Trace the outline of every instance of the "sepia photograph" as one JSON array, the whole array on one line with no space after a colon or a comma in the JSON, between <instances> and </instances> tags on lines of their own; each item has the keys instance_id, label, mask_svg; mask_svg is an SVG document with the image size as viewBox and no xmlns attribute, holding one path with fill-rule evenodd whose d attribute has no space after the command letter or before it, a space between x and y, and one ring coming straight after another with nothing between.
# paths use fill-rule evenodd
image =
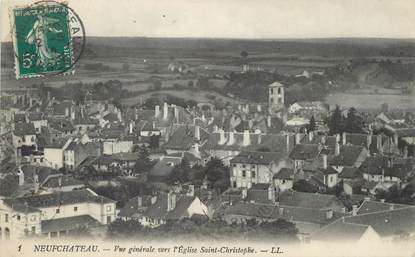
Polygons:
<instances>
[{"instance_id":1,"label":"sepia photograph","mask_svg":"<svg viewBox=\"0 0 415 257\"><path fill-rule=\"evenodd\" d=\"M184 256L415 256L415 14L415 2L408 0L370 0L364 1L310 0L229 0L225 1L181 0L174 1L92 0L0 0L0 256Z\"/></svg>"}]
</instances>

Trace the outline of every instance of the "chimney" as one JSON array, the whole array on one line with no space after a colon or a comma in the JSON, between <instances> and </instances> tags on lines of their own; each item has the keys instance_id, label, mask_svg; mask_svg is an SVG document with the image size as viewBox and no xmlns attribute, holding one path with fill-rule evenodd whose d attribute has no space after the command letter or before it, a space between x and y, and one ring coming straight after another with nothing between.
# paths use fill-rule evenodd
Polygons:
<instances>
[{"instance_id":1,"label":"chimney","mask_svg":"<svg viewBox=\"0 0 415 257\"><path fill-rule=\"evenodd\" d=\"M278 209L279 213L279 216L283 216L284 212L284 208L283 207L279 207Z\"/></svg>"},{"instance_id":2,"label":"chimney","mask_svg":"<svg viewBox=\"0 0 415 257\"><path fill-rule=\"evenodd\" d=\"M299 144L300 142L300 136L302 136L298 133L296 133L295 136L295 144Z\"/></svg>"},{"instance_id":3,"label":"chimney","mask_svg":"<svg viewBox=\"0 0 415 257\"><path fill-rule=\"evenodd\" d=\"M246 104L245 107L245 113L247 113L248 115L249 111L249 104Z\"/></svg>"},{"instance_id":4,"label":"chimney","mask_svg":"<svg viewBox=\"0 0 415 257\"><path fill-rule=\"evenodd\" d=\"M328 209L327 211L326 209L326 219L329 220L333 218L333 210L332 209Z\"/></svg>"},{"instance_id":5,"label":"chimney","mask_svg":"<svg viewBox=\"0 0 415 257\"><path fill-rule=\"evenodd\" d=\"M367 136L367 143L366 148L369 149L370 149L370 145L372 144L372 136L373 135L369 134Z\"/></svg>"},{"instance_id":6,"label":"chimney","mask_svg":"<svg viewBox=\"0 0 415 257\"><path fill-rule=\"evenodd\" d=\"M62 187L62 176L59 176L58 179L58 186L61 187Z\"/></svg>"},{"instance_id":7,"label":"chimney","mask_svg":"<svg viewBox=\"0 0 415 257\"><path fill-rule=\"evenodd\" d=\"M379 152L381 152L382 144L382 135L380 134L379 133L376 137L376 147Z\"/></svg>"},{"instance_id":8,"label":"chimney","mask_svg":"<svg viewBox=\"0 0 415 257\"><path fill-rule=\"evenodd\" d=\"M347 136L346 132L343 132L342 135L342 145L346 145L347 143Z\"/></svg>"},{"instance_id":9,"label":"chimney","mask_svg":"<svg viewBox=\"0 0 415 257\"><path fill-rule=\"evenodd\" d=\"M155 118L157 118L160 114L160 107L161 106L157 105L155 107Z\"/></svg>"},{"instance_id":10,"label":"chimney","mask_svg":"<svg viewBox=\"0 0 415 257\"><path fill-rule=\"evenodd\" d=\"M163 119L167 119L168 115L168 105L165 101L163 108Z\"/></svg>"},{"instance_id":11,"label":"chimney","mask_svg":"<svg viewBox=\"0 0 415 257\"><path fill-rule=\"evenodd\" d=\"M139 196L137 198L137 207L142 207L142 198L143 197Z\"/></svg>"},{"instance_id":12,"label":"chimney","mask_svg":"<svg viewBox=\"0 0 415 257\"><path fill-rule=\"evenodd\" d=\"M195 190L195 186L193 185L189 185L189 188L186 194L188 196L194 196Z\"/></svg>"},{"instance_id":13,"label":"chimney","mask_svg":"<svg viewBox=\"0 0 415 257\"><path fill-rule=\"evenodd\" d=\"M154 205L155 204L157 200L157 196L155 195L154 194L151 198L151 205Z\"/></svg>"},{"instance_id":14,"label":"chimney","mask_svg":"<svg viewBox=\"0 0 415 257\"><path fill-rule=\"evenodd\" d=\"M248 122L248 126L250 130L251 129L253 128L253 121L251 118Z\"/></svg>"},{"instance_id":15,"label":"chimney","mask_svg":"<svg viewBox=\"0 0 415 257\"><path fill-rule=\"evenodd\" d=\"M335 156L338 156L340 153L340 147L339 142L336 142L335 145Z\"/></svg>"},{"instance_id":16,"label":"chimney","mask_svg":"<svg viewBox=\"0 0 415 257\"><path fill-rule=\"evenodd\" d=\"M65 116L68 117L70 116L69 109L67 106L65 109Z\"/></svg>"},{"instance_id":17,"label":"chimney","mask_svg":"<svg viewBox=\"0 0 415 257\"><path fill-rule=\"evenodd\" d=\"M321 143L323 146L326 142L326 137L327 136L323 135L321 137Z\"/></svg>"},{"instance_id":18,"label":"chimney","mask_svg":"<svg viewBox=\"0 0 415 257\"><path fill-rule=\"evenodd\" d=\"M272 183L268 188L268 200L274 203L275 203L275 190L273 186L272 187Z\"/></svg>"},{"instance_id":19,"label":"chimney","mask_svg":"<svg viewBox=\"0 0 415 257\"><path fill-rule=\"evenodd\" d=\"M238 104L238 110L241 110L242 109L242 105L240 104Z\"/></svg>"},{"instance_id":20,"label":"chimney","mask_svg":"<svg viewBox=\"0 0 415 257\"><path fill-rule=\"evenodd\" d=\"M352 205L352 216L356 216L357 215L358 207L357 205Z\"/></svg>"},{"instance_id":21,"label":"chimney","mask_svg":"<svg viewBox=\"0 0 415 257\"><path fill-rule=\"evenodd\" d=\"M195 125L195 135L194 136L196 140L200 141L200 127L197 125Z\"/></svg>"},{"instance_id":22,"label":"chimney","mask_svg":"<svg viewBox=\"0 0 415 257\"><path fill-rule=\"evenodd\" d=\"M346 213L346 207L342 207L341 210L342 213Z\"/></svg>"},{"instance_id":23,"label":"chimney","mask_svg":"<svg viewBox=\"0 0 415 257\"><path fill-rule=\"evenodd\" d=\"M262 107L259 103L257 106L257 110L258 112L262 112Z\"/></svg>"},{"instance_id":24,"label":"chimney","mask_svg":"<svg viewBox=\"0 0 415 257\"><path fill-rule=\"evenodd\" d=\"M288 153L290 150L290 136L287 132L286 137L286 149Z\"/></svg>"},{"instance_id":25,"label":"chimney","mask_svg":"<svg viewBox=\"0 0 415 257\"><path fill-rule=\"evenodd\" d=\"M71 107L70 112L71 110L71 120L75 120L75 112L74 107Z\"/></svg>"},{"instance_id":26,"label":"chimney","mask_svg":"<svg viewBox=\"0 0 415 257\"><path fill-rule=\"evenodd\" d=\"M50 91L47 91L47 100L50 101L51 99Z\"/></svg>"},{"instance_id":27,"label":"chimney","mask_svg":"<svg viewBox=\"0 0 415 257\"><path fill-rule=\"evenodd\" d=\"M260 145L262 141L262 138L261 134L258 134L257 140L257 144Z\"/></svg>"},{"instance_id":28,"label":"chimney","mask_svg":"<svg viewBox=\"0 0 415 257\"><path fill-rule=\"evenodd\" d=\"M229 145L233 145L235 141L234 136L234 132L230 131L232 132L229 132L229 139L227 144Z\"/></svg>"},{"instance_id":29,"label":"chimney","mask_svg":"<svg viewBox=\"0 0 415 257\"><path fill-rule=\"evenodd\" d=\"M205 113L204 115L203 113L201 119L204 123L206 120Z\"/></svg>"},{"instance_id":30,"label":"chimney","mask_svg":"<svg viewBox=\"0 0 415 257\"><path fill-rule=\"evenodd\" d=\"M213 128L213 132L218 132L219 129L217 125L214 125Z\"/></svg>"},{"instance_id":31,"label":"chimney","mask_svg":"<svg viewBox=\"0 0 415 257\"><path fill-rule=\"evenodd\" d=\"M403 151L403 158L408 158L408 146L404 146Z\"/></svg>"},{"instance_id":32,"label":"chimney","mask_svg":"<svg viewBox=\"0 0 415 257\"><path fill-rule=\"evenodd\" d=\"M327 155L325 154L320 155L322 156L322 163L323 169L327 169L328 166L327 161Z\"/></svg>"},{"instance_id":33,"label":"chimney","mask_svg":"<svg viewBox=\"0 0 415 257\"><path fill-rule=\"evenodd\" d=\"M195 154L199 154L200 153L199 150L199 145L200 144L196 143L194 145L194 150Z\"/></svg>"},{"instance_id":34,"label":"chimney","mask_svg":"<svg viewBox=\"0 0 415 257\"><path fill-rule=\"evenodd\" d=\"M309 131L308 136L309 138L309 142L312 142L314 134L313 131Z\"/></svg>"},{"instance_id":35,"label":"chimney","mask_svg":"<svg viewBox=\"0 0 415 257\"><path fill-rule=\"evenodd\" d=\"M19 186L23 186L24 184L24 171L23 173L22 169L20 165L18 169L18 174Z\"/></svg>"},{"instance_id":36,"label":"chimney","mask_svg":"<svg viewBox=\"0 0 415 257\"><path fill-rule=\"evenodd\" d=\"M222 145L224 144L226 140L225 136L225 132L221 129L220 131L219 129L219 134L220 136L218 144Z\"/></svg>"},{"instance_id":37,"label":"chimney","mask_svg":"<svg viewBox=\"0 0 415 257\"><path fill-rule=\"evenodd\" d=\"M246 199L247 197L247 188L242 188L242 192L241 190L242 196L241 195L242 199Z\"/></svg>"},{"instance_id":38,"label":"chimney","mask_svg":"<svg viewBox=\"0 0 415 257\"><path fill-rule=\"evenodd\" d=\"M380 201L381 203L385 203L385 199L380 199Z\"/></svg>"},{"instance_id":39,"label":"chimney","mask_svg":"<svg viewBox=\"0 0 415 257\"><path fill-rule=\"evenodd\" d=\"M336 138L336 142L340 143L340 134L336 134L335 136Z\"/></svg>"},{"instance_id":40,"label":"chimney","mask_svg":"<svg viewBox=\"0 0 415 257\"><path fill-rule=\"evenodd\" d=\"M32 97L30 97L29 102L29 106L32 107L33 105L33 101Z\"/></svg>"},{"instance_id":41,"label":"chimney","mask_svg":"<svg viewBox=\"0 0 415 257\"><path fill-rule=\"evenodd\" d=\"M134 124L132 121L129 123L129 134L133 134L133 130Z\"/></svg>"},{"instance_id":42,"label":"chimney","mask_svg":"<svg viewBox=\"0 0 415 257\"><path fill-rule=\"evenodd\" d=\"M398 146L398 135L395 133L393 136L393 140L396 147Z\"/></svg>"},{"instance_id":43,"label":"chimney","mask_svg":"<svg viewBox=\"0 0 415 257\"><path fill-rule=\"evenodd\" d=\"M250 134L249 130L245 130L243 133L243 145L246 146L250 145Z\"/></svg>"},{"instance_id":44,"label":"chimney","mask_svg":"<svg viewBox=\"0 0 415 257\"><path fill-rule=\"evenodd\" d=\"M267 127L271 127L272 125L271 116L267 116Z\"/></svg>"},{"instance_id":45,"label":"chimney","mask_svg":"<svg viewBox=\"0 0 415 257\"><path fill-rule=\"evenodd\" d=\"M177 122L179 122L179 111L178 107L174 107L174 116Z\"/></svg>"},{"instance_id":46,"label":"chimney","mask_svg":"<svg viewBox=\"0 0 415 257\"><path fill-rule=\"evenodd\" d=\"M391 211L395 209L394 206L394 204L393 203L389 205L389 210L391 210Z\"/></svg>"},{"instance_id":47,"label":"chimney","mask_svg":"<svg viewBox=\"0 0 415 257\"><path fill-rule=\"evenodd\" d=\"M167 195L167 211L171 211L175 209L176 205L176 195L175 193L170 191Z\"/></svg>"},{"instance_id":48,"label":"chimney","mask_svg":"<svg viewBox=\"0 0 415 257\"><path fill-rule=\"evenodd\" d=\"M35 173L33 176L34 192L34 193L38 193L39 189L39 181L37 173L37 169Z\"/></svg>"}]
</instances>

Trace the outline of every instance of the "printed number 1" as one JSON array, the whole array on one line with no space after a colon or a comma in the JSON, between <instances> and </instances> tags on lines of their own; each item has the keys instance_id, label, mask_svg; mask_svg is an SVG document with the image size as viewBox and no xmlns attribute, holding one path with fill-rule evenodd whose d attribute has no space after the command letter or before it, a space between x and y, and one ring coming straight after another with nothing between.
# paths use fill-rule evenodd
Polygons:
<instances>
[{"instance_id":1,"label":"printed number 1","mask_svg":"<svg viewBox=\"0 0 415 257\"><path fill-rule=\"evenodd\" d=\"M22 247L22 245L19 245L18 248L19 253L20 252Z\"/></svg>"}]
</instances>

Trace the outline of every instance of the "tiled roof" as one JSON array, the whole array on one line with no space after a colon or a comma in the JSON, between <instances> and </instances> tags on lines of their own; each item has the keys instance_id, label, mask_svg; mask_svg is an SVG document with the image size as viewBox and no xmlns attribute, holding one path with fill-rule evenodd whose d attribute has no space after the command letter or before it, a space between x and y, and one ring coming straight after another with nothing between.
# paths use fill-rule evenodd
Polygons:
<instances>
[{"instance_id":1,"label":"tiled roof","mask_svg":"<svg viewBox=\"0 0 415 257\"><path fill-rule=\"evenodd\" d=\"M273 179L288 180L293 180L294 176L294 170L290 168L282 168L280 171L273 176Z\"/></svg>"},{"instance_id":2,"label":"tiled roof","mask_svg":"<svg viewBox=\"0 0 415 257\"><path fill-rule=\"evenodd\" d=\"M179 165L181 162L182 158L180 158L164 157L163 159L159 160L151 170L150 169L149 175L152 176L158 176L156 177L164 176L168 176L171 172L175 166Z\"/></svg>"},{"instance_id":3,"label":"tiled roof","mask_svg":"<svg viewBox=\"0 0 415 257\"><path fill-rule=\"evenodd\" d=\"M357 214L364 214L378 212L387 211L393 209L395 209L410 208L415 206L402 204L388 203L384 203L376 201L370 201L365 200L360 206L358 209Z\"/></svg>"},{"instance_id":4,"label":"tiled roof","mask_svg":"<svg viewBox=\"0 0 415 257\"><path fill-rule=\"evenodd\" d=\"M31 135L35 135L36 133L33 123L29 123L17 122L19 123L15 123L15 127L14 134L17 136Z\"/></svg>"},{"instance_id":5,"label":"tiled roof","mask_svg":"<svg viewBox=\"0 0 415 257\"><path fill-rule=\"evenodd\" d=\"M167 149L188 150L192 147L193 143L197 141L195 137L195 126L189 125L181 125L174 131L172 135L169 136L169 140L162 147L162 148ZM209 135L204 129L200 128L200 137L201 141L203 141L207 139Z\"/></svg>"},{"instance_id":6,"label":"tiled roof","mask_svg":"<svg viewBox=\"0 0 415 257\"><path fill-rule=\"evenodd\" d=\"M168 197L167 193L160 193L155 204L150 206L146 210L143 215L147 217L155 218L176 220L186 216L187 210L196 198L193 196L189 196L182 194L176 194L176 206L173 210L169 211L167 209L167 205Z\"/></svg>"},{"instance_id":7,"label":"tiled roof","mask_svg":"<svg viewBox=\"0 0 415 257\"><path fill-rule=\"evenodd\" d=\"M321 241L327 241L331 242L338 241L351 241L355 242L359 240L367 230L369 227L369 225L347 223L339 219L339 220L328 225L317 231L311 235L312 240Z\"/></svg>"},{"instance_id":8,"label":"tiled roof","mask_svg":"<svg viewBox=\"0 0 415 257\"><path fill-rule=\"evenodd\" d=\"M340 148L340 152L338 156L335 156L331 162L331 165L342 166L354 166L358 159L358 158L363 150L364 150L364 146L346 145L342 145Z\"/></svg>"},{"instance_id":9,"label":"tiled roof","mask_svg":"<svg viewBox=\"0 0 415 257\"><path fill-rule=\"evenodd\" d=\"M353 216L345 217L345 222L357 224L370 225L381 237L392 236L396 235L401 232L414 233L415 231L415 206L410 208L403 208L385 211L371 213Z\"/></svg>"},{"instance_id":10,"label":"tiled roof","mask_svg":"<svg viewBox=\"0 0 415 257\"><path fill-rule=\"evenodd\" d=\"M63 175L65 176L61 176L61 185L59 186L59 177L53 177L45 181L42 186L48 188L59 188L57 187L63 186L61 187L70 186L83 186L84 184L84 182L73 177L68 175Z\"/></svg>"},{"instance_id":11,"label":"tiled roof","mask_svg":"<svg viewBox=\"0 0 415 257\"><path fill-rule=\"evenodd\" d=\"M240 163L257 164L268 165L272 162L282 156L278 153L266 152L242 152L230 160L231 163Z\"/></svg>"},{"instance_id":12,"label":"tiled roof","mask_svg":"<svg viewBox=\"0 0 415 257\"><path fill-rule=\"evenodd\" d=\"M314 193L299 192L290 190L287 190L279 195L279 201L281 205L292 206L307 208L321 209L326 208L334 202L341 202L334 195Z\"/></svg>"},{"instance_id":13,"label":"tiled roof","mask_svg":"<svg viewBox=\"0 0 415 257\"><path fill-rule=\"evenodd\" d=\"M42 233L54 232L59 231L67 231L74 230L81 227L91 228L92 227L96 227L100 226L100 223L92 217L88 215L80 215L82 216L77 216L48 220L42 220L41 223L41 227Z\"/></svg>"},{"instance_id":14,"label":"tiled roof","mask_svg":"<svg viewBox=\"0 0 415 257\"><path fill-rule=\"evenodd\" d=\"M145 195L141 196L137 196L130 199L120 211L118 215L121 217L126 217L141 216L146 208L150 206L151 206L151 200L152 196L150 195ZM141 197L141 206L138 205L138 198Z\"/></svg>"},{"instance_id":15,"label":"tiled roof","mask_svg":"<svg viewBox=\"0 0 415 257\"><path fill-rule=\"evenodd\" d=\"M291 159L296 160L311 160L317 158L321 150L321 148L316 144L297 144L291 152L289 156Z\"/></svg>"},{"instance_id":16,"label":"tiled roof","mask_svg":"<svg viewBox=\"0 0 415 257\"><path fill-rule=\"evenodd\" d=\"M110 199L96 194L92 191L88 189L83 190L77 190L65 192L57 192L49 194L37 195L27 197L23 197L11 199L4 199L4 202L10 206L16 204L27 204L31 207L36 208L42 208L79 203L86 202L106 203L115 202Z\"/></svg>"},{"instance_id":17,"label":"tiled roof","mask_svg":"<svg viewBox=\"0 0 415 257\"><path fill-rule=\"evenodd\" d=\"M208 141L201 148L206 151L213 150L240 151L262 151L262 149L266 149L270 152L274 152L287 153L287 149L290 152L294 143L294 135L274 134L258 134L250 133L250 144L245 146L243 143L243 133L234 133L234 142L229 142L229 132L225 132L225 136L226 140L223 144L219 144L220 134L218 133L212 133L209 137ZM289 145L287 148L287 135L289 138Z\"/></svg>"},{"instance_id":18,"label":"tiled roof","mask_svg":"<svg viewBox=\"0 0 415 257\"><path fill-rule=\"evenodd\" d=\"M340 172L339 177L339 178L348 179L352 179L361 176L361 173L360 173L358 168L354 167L344 167L342 171Z\"/></svg>"}]
</instances>

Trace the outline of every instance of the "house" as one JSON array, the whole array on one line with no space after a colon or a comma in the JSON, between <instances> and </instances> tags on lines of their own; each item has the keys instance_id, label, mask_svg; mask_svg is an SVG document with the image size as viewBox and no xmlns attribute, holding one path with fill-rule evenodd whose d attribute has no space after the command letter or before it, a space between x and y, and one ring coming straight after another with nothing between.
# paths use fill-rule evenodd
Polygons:
<instances>
[{"instance_id":1,"label":"house","mask_svg":"<svg viewBox=\"0 0 415 257\"><path fill-rule=\"evenodd\" d=\"M73 141L72 138L62 138L61 140L57 140L53 142L47 144L44 148L44 160L45 166L51 167L57 169L61 169L59 168L65 167L65 151L67 148L71 143Z\"/></svg>"},{"instance_id":2,"label":"house","mask_svg":"<svg viewBox=\"0 0 415 257\"><path fill-rule=\"evenodd\" d=\"M284 219L295 224L299 231L297 235L302 241L315 231L345 215L345 213L335 211L329 208L325 209L317 209L291 206L287 206L280 203L274 204L268 204L245 201L241 201L226 207L222 219L229 224L239 223L245 223L249 220L254 219L259 223L266 221L271 222L280 219Z\"/></svg>"},{"instance_id":3,"label":"house","mask_svg":"<svg viewBox=\"0 0 415 257\"><path fill-rule=\"evenodd\" d=\"M41 132L41 128L47 126L48 126L48 122L44 114L40 112L33 112L28 114L28 121L33 124L35 128L36 134L40 134Z\"/></svg>"},{"instance_id":4,"label":"house","mask_svg":"<svg viewBox=\"0 0 415 257\"><path fill-rule=\"evenodd\" d=\"M311 241L313 242L334 243L332 242L351 243L360 243L364 244L377 242L381 241L380 235L369 225L363 224L359 224L344 222L346 221L342 218L334 222L325 226L311 234Z\"/></svg>"},{"instance_id":5,"label":"house","mask_svg":"<svg viewBox=\"0 0 415 257\"><path fill-rule=\"evenodd\" d=\"M200 156L199 147L203 145L207 140L209 133L199 126L197 125L181 125L170 135L168 135L168 139L166 143L162 147L168 154L180 152L180 153L192 151Z\"/></svg>"},{"instance_id":6,"label":"house","mask_svg":"<svg viewBox=\"0 0 415 257\"><path fill-rule=\"evenodd\" d=\"M219 130L210 134L206 143L201 147L201 151L205 152L210 158L217 158L222 160L225 165L230 165L230 160L242 152L277 152L284 156L288 156L288 154L292 149L294 145L294 135L290 133L269 134L253 133L246 129L243 133L235 132L226 132L222 130Z\"/></svg>"},{"instance_id":7,"label":"house","mask_svg":"<svg viewBox=\"0 0 415 257\"><path fill-rule=\"evenodd\" d=\"M182 161L182 157L179 157L167 156L160 158L160 159L152 168L149 172L148 177L150 181L157 182L161 182L165 180L171 173L173 171L174 167L180 165L181 161Z\"/></svg>"},{"instance_id":8,"label":"house","mask_svg":"<svg viewBox=\"0 0 415 257\"><path fill-rule=\"evenodd\" d=\"M277 190L277 191L282 192L287 190L292 189L294 181L294 169L288 168L281 168L281 170L273 176L274 185Z\"/></svg>"},{"instance_id":9,"label":"house","mask_svg":"<svg viewBox=\"0 0 415 257\"><path fill-rule=\"evenodd\" d=\"M259 183L271 184L273 176L280 171L281 168L287 166L288 164L283 155L279 153L271 152L241 152L230 160L231 169L230 178L231 183L231 187L236 188L242 188L246 187L250 189L253 184L261 184Z\"/></svg>"},{"instance_id":10,"label":"house","mask_svg":"<svg viewBox=\"0 0 415 257\"><path fill-rule=\"evenodd\" d=\"M315 102L297 102L289 106L288 111L291 114L299 113L304 112L310 112L314 113L319 112L325 112L329 111L327 109L322 102L318 101L313 101Z\"/></svg>"},{"instance_id":11,"label":"house","mask_svg":"<svg viewBox=\"0 0 415 257\"><path fill-rule=\"evenodd\" d=\"M405 239L413 237L415 233L415 207L411 206L406 208L396 208L391 204L388 210L377 211L368 213L359 214L358 215L356 211L352 213L352 215L341 218L346 223L371 226L376 233L380 236L382 240L387 241L393 241L397 239Z\"/></svg>"},{"instance_id":12,"label":"house","mask_svg":"<svg viewBox=\"0 0 415 257\"><path fill-rule=\"evenodd\" d=\"M341 201L337 197L333 195L325 194L314 193L298 192L291 190L286 191L279 194L277 200L281 205L306 208L317 209L321 210L324 209L331 209L338 212L345 212L345 207Z\"/></svg>"},{"instance_id":13,"label":"house","mask_svg":"<svg viewBox=\"0 0 415 257\"><path fill-rule=\"evenodd\" d=\"M13 145L15 148L19 148L23 146L35 146L36 142L36 131L34 126L33 123L29 123L17 122L19 123L15 123L15 127L13 132L12 135L12 139Z\"/></svg>"},{"instance_id":14,"label":"house","mask_svg":"<svg viewBox=\"0 0 415 257\"><path fill-rule=\"evenodd\" d=\"M294 169L297 170L301 170L305 169L312 170L316 168L316 164L320 162L318 158L323 147L319 144L297 144L294 148L289 155L289 158L294 161Z\"/></svg>"},{"instance_id":15,"label":"house","mask_svg":"<svg viewBox=\"0 0 415 257\"><path fill-rule=\"evenodd\" d=\"M193 195L185 194L178 194L171 192L165 193L161 192L157 197L155 203L148 207L144 212L140 221L143 226L156 227L166 223L167 221L171 220L175 221L180 220L184 218L190 218L194 215L203 215L207 216L208 211L206 205L200 201L198 197Z\"/></svg>"},{"instance_id":16,"label":"house","mask_svg":"<svg viewBox=\"0 0 415 257\"><path fill-rule=\"evenodd\" d=\"M83 143L80 140L76 139L70 143L64 150L64 166L66 170L70 171L74 171L87 157L92 156L100 156L102 151L101 148L101 144L97 142L93 142Z\"/></svg>"},{"instance_id":17,"label":"house","mask_svg":"<svg viewBox=\"0 0 415 257\"><path fill-rule=\"evenodd\" d=\"M28 235L42 235L49 238L58 237L69 235L80 227L94 228L111 223L116 218L115 201L109 199L98 195L89 189L64 192L60 192L16 198L8 198L0 200L0 228L3 230L6 238L18 239Z\"/></svg>"},{"instance_id":18,"label":"house","mask_svg":"<svg viewBox=\"0 0 415 257\"><path fill-rule=\"evenodd\" d=\"M367 157L368 155L368 151L365 147L361 146L351 145L341 145L340 149L338 154L334 156L330 163L331 168L332 166L339 174L346 167L350 168L352 167L359 168L360 166Z\"/></svg>"},{"instance_id":19,"label":"house","mask_svg":"<svg viewBox=\"0 0 415 257\"><path fill-rule=\"evenodd\" d=\"M129 220L133 219L136 220L140 220L143 218L143 214L147 209L147 208L156 203L157 197L156 195L139 195L137 196L132 198L127 202L123 208L121 208L119 214L118 212L118 217L119 217L124 220Z\"/></svg>"},{"instance_id":20,"label":"house","mask_svg":"<svg viewBox=\"0 0 415 257\"><path fill-rule=\"evenodd\" d=\"M385 156L372 156L367 158L362 164L360 168L360 172L362 173L365 180L369 182L393 182L399 184L408 176L412 169L412 165L408 163L394 163L394 158L390 158Z\"/></svg>"}]
</instances>

